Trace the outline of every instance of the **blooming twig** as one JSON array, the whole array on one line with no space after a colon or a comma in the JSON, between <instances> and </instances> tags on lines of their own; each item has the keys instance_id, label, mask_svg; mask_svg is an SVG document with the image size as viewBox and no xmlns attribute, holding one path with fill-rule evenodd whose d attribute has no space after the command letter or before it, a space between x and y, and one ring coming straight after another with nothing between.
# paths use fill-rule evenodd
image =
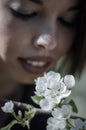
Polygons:
<instances>
[{"instance_id":1,"label":"blooming twig","mask_svg":"<svg viewBox=\"0 0 86 130\"><path fill-rule=\"evenodd\" d=\"M52 71L45 73L43 77L40 77L35 80L36 88L34 89L36 89L34 93L35 93L35 96L32 96L31 98L33 101L34 102L40 106L40 108L37 108L29 104L27 104L19 102L14 101L10 101L6 103L5 104L2 108L3 111L7 113L7 112L12 114L14 116L15 120L5 127L0 130L10 130L13 125L18 124L22 125L24 128L26 125L29 130L30 128L30 122L34 117L35 115L40 113L43 114L50 114L51 116L47 121L47 125L46 129L49 130L82 130L86 130L86 121L83 122L81 119L77 120L79 118L74 119L73 114L73 112L77 112L77 109L74 102L72 100L68 102L66 102L66 98L71 94L72 89L75 85L75 80L73 76L71 75L67 75L63 77L58 73L56 73ZM17 116L15 112L14 111L14 105L15 105L19 108L23 109L24 111L24 116L23 118L22 113L19 109L18 114ZM79 122L79 124L81 120L81 124L79 128L77 129L77 122Z\"/></svg>"}]
</instances>

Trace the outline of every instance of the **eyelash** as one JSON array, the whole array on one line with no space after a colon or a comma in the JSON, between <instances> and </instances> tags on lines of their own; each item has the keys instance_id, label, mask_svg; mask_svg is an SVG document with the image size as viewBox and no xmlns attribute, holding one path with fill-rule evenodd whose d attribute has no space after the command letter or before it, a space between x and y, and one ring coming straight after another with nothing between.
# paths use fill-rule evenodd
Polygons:
<instances>
[{"instance_id":1,"label":"eyelash","mask_svg":"<svg viewBox=\"0 0 86 130\"><path fill-rule=\"evenodd\" d=\"M33 18L37 16L39 14L37 12L33 12L30 14L24 14L20 12L16 11L11 8L10 9L10 10L14 17L15 16L17 18L24 20L30 20L28 19Z\"/></svg>"},{"instance_id":2,"label":"eyelash","mask_svg":"<svg viewBox=\"0 0 86 130\"><path fill-rule=\"evenodd\" d=\"M76 23L76 20L74 20L70 22L65 20L64 18L60 17L59 16L58 20L60 23L61 24L65 27L67 28L71 28L75 27Z\"/></svg>"},{"instance_id":3,"label":"eyelash","mask_svg":"<svg viewBox=\"0 0 86 130\"><path fill-rule=\"evenodd\" d=\"M35 17L39 14L37 12L33 12L30 14L24 14L20 12L16 11L11 8L10 9L10 10L14 17L15 16L17 18L22 19L20 20L25 20L25 21ZM76 22L74 21L70 22L63 19L65 18L59 17L58 20L60 23L61 24L65 27L67 28L71 28L75 27Z\"/></svg>"}]
</instances>

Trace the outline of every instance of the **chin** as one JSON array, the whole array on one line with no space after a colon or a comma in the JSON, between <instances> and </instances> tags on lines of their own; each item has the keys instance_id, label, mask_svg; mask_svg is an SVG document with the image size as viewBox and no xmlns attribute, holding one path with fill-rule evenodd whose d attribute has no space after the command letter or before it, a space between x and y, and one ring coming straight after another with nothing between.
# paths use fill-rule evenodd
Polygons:
<instances>
[{"instance_id":1,"label":"chin","mask_svg":"<svg viewBox=\"0 0 86 130\"><path fill-rule=\"evenodd\" d=\"M16 81L19 82L21 84L34 84L34 79L32 80L23 79L23 80Z\"/></svg>"},{"instance_id":2,"label":"chin","mask_svg":"<svg viewBox=\"0 0 86 130\"><path fill-rule=\"evenodd\" d=\"M26 74L19 74L19 73L15 75L12 75L12 77L14 80L16 82L20 84L34 84L35 83L35 79L36 79L41 76L43 76L44 73L40 74L28 74L30 75Z\"/></svg>"},{"instance_id":3,"label":"chin","mask_svg":"<svg viewBox=\"0 0 86 130\"><path fill-rule=\"evenodd\" d=\"M25 77L19 77L15 76L17 77L13 77L14 81L19 84L34 84L34 82L35 78L28 77L30 78L23 76Z\"/></svg>"}]
</instances>

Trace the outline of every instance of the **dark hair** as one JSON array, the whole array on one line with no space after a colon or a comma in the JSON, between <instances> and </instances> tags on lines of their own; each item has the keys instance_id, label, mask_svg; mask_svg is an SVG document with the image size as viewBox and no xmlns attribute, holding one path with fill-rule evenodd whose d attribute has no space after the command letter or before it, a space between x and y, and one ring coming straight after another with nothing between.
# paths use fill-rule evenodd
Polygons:
<instances>
[{"instance_id":1,"label":"dark hair","mask_svg":"<svg viewBox=\"0 0 86 130\"><path fill-rule=\"evenodd\" d=\"M66 69L68 73L80 75L82 71L85 66L86 60L86 37L85 39L86 31L86 0L80 0L80 10L79 14L77 18L76 31L76 32L73 43L71 50L68 52L68 55L64 61L62 65L59 69L59 71L64 67L64 63L66 66L66 63L69 63L69 67L66 68L68 69Z\"/></svg>"}]
</instances>

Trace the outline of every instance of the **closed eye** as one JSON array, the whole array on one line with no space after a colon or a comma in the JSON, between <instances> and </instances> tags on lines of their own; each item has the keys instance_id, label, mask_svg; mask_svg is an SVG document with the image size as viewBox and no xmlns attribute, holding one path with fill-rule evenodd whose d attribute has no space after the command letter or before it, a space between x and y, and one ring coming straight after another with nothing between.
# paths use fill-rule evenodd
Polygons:
<instances>
[{"instance_id":1,"label":"closed eye","mask_svg":"<svg viewBox=\"0 0 86 130\"><path fill-rule=\"evenodd\" d=\"M70 21L68 21L61 17L59 17L58 20L60 23L61 24L65 27L70 28L71 28L75 27L76 23L76 20Z\"/></svg>"},{"instance_id":2,"label":"closed eye","mask_svg":"<svg viewBox=\"0 0 86 130\"><path fill-rule=\"evenodd\" d=\"M17 18L24 20L30 20L28 19L33 18L37 16L39 14L37 12L33 12L25 14L26 13L22 13L11 8L10 9L10 10L13 16L15 16Z\"/></svg>"}]
</instances>

